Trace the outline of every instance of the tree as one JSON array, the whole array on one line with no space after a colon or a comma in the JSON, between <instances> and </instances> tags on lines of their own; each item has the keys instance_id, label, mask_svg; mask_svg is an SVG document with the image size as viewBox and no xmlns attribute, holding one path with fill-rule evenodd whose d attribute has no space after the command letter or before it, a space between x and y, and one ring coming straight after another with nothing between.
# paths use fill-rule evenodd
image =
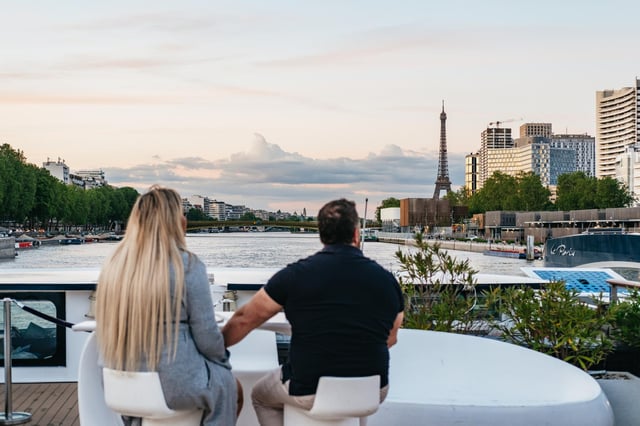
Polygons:
<instances>
[{"instance_id":1,"label":"tree","mask_svg":"<svg viewBox=\"0 0 640 426\"><path fill-rule=\"evenodd\" d=\"M539 175L530 172L517 175L518 197L519 210L530 211L549 210L552 206L550 199L551 193L548 188L543 186Z\"/></svg>"},{"instance_id":2,"label":"tree","mask_svg":"<svg viewBox=\"0 0 640 426\"><path fill-rule=\"evenodd\" d=\"M560 211L586 209L592 209L596 208L595 196L596 190L596 179L587 175L583 172L578 171L561 175L558 178L556 202L556 208Z\"/></svg>"},{"instance_id":3,"label":"tree","mask_svg":"<svg viewBox=\"0 0 640 426\"><path fill-rule=\"evenodd\" d=\"M31 227L34 228L39 224L44 230L49 230L49 224L52 219L57 217L57 213L59 209L57 205L64 186L61 182L50 174L49 171L43 168L37 168L36 173L36 180L35 203L28 215L31 223Z\"/></svg>"},{"instance_id":4,"label":"tree","mask_svg":"<svg viewBox=\"0 0 640 426\"><path fill-rule=\"evenodd\" d=\"M474 194L468 197L469 210L471 214L497 210L535 211L551 209L552 205L550 198L551 194L548 188L543 186L539 176L533 173L520 173L516 177L497 171L485 182L483 187Z\"/></svg>"},{"instance_id":5,"label":"tree","mask_svg":"<svg viewBox=\"0 0 640 426\"><path fill-rule=\"evenodd\" d=\"M188 221L201 221L212 220L201 210L196 208L192 208L187 212L186 217Z\"/></svg>"},{"instance_id":6,"label":"tree","mask_svg":"<svg viewBox=\"0 0 640 426\"><path fill-rule=\"evenodd\" d=\"M449 200L451 206L469 206L469 201L471 194L470 190L463 186L457 191L450 191L442 198Z\"/></svg>"},{"instance_id":7,"label":"tree","mask_svg":"<svg viewBox=\"0 0 640 426\"><path fill-rule=\"evenodd\" d=\"M556 208L560 210L603 209L610 208L627 207L633 203L634 199L630 194L626 185L617 180L610 177L605 177L598 179L587 175L583 172L574 172L559 176L557 189Z\"/></svg>"},{"instance_id":8,"label":"tree","mask_svg":"<svg viewBox=\"0 0 640 426\"><path fill-rule=\"evenodd\" d=\"M250 212L245 212L240 218L240 220L247 221L255 221L256 219L256 217L254 213Z\"/></svg>"},{"instance_id":9,"label":"tree","mask_svg":"<svg viewBox=\"0 0 640 426\"><path fill-rule=\"evenodd\" d=\"M501 172L496 171L485 181L484 186L471 197L469 207L470 213L478 213L497 210L519 210L518 189L518 182L516 178Z\"/></svg>"},{"instance_id":10,"label":"tree","mask_svg":"<svg viewBox=\"0 0 640 426\"><path fill-rule=\"evenodd\" d=\"M3 144L0 148L0 211L3 219L17 221L22 224L35 203L36 179L35 166L27 167L25 157L22 151L14 150L9 144Z\"/></svg>"},{"instance_id":11,"label":"tree","mask_svg":"<svg viewBox=\"0 0 640 426\"><path fill-rule=\"evenodd\" d=\"M629 191L626 185L617 180L610 177L604 177L597 180L595 199L597 207L602 209L609 208L628 207L635 201L634 197L630 195Z\"/></svg>"},{"instance_id":12,"label":"tree","mask_svg":"<svg viewBox=\"0 0 640 426\"><path fill-rule=\"evenodd\" d=\"M380 213L381 209L393 207L400 207L400 200L397 199L393 197L392 197L382 200L381 205L376 208L375 216L377 221L377 222L381 222L381 220Z\"/></svg>"}]
</instances>

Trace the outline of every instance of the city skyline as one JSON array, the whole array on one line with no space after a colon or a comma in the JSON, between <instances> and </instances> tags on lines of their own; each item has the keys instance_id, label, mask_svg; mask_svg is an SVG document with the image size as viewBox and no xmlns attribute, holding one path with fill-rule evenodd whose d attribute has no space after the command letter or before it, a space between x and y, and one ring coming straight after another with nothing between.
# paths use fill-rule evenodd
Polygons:
<instances>
[{"instance_id":1,"label":"city skyline","mask_svg":"<svg viewBox=\"0 0 640 426\"><path fill-rule=\"evenodd\" d=\"M0 141L24 152L28 162L41 166L43 162L60 157L73 169L103 169L110 185L132 186L141 192L156 182L176 189L184 196L198 194L257 209L314 212L329 199L345 196L356 201L362 210L366 197L373 208L386 198L431 197L437 176L441 101L445 101L449 172L454 191L464 184L464 156L480 148L480 135L490 122L501 121L515 130L524 122L551 122L555 133L595 134L595 91L632 86L638 71L634 45L640 34L636 21L640 5L633 1L589 2L538 2L531 5L500 1L403 2L396 5L381 1L304 3L276 0L269 2L187 1L176 4L141 1L88 4L77 1L46 3L29 0L3 5L6 22L0 75L5 83L0 91Z\"/></svg>"}]
</instances>

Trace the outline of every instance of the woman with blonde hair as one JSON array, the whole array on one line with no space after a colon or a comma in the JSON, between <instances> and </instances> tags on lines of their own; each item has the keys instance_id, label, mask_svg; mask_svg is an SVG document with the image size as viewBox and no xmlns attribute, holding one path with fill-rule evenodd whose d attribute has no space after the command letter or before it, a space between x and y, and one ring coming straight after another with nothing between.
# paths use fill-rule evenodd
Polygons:
<instances>
[{"instance_id":1,"label":"woman with blonde hair","mask_svg":"<svg viewBox=\"0 0 640 426\"><path fill-rule=\"evenodd\" d=\"M128 371L158 371L167 406L173 409L189 409L198 408L204 410L202 425L233 426L236 420L236 386L222 336L215 320L211 295L205 265L192 253L187 250L185 236L186 220L182 212L182 200L176 191L154 185L149 191L138 198L130 214L125 236L103 267L98 280L96 302L97 338L99 350L106 367Z\"/></svg>"}]
</instances>

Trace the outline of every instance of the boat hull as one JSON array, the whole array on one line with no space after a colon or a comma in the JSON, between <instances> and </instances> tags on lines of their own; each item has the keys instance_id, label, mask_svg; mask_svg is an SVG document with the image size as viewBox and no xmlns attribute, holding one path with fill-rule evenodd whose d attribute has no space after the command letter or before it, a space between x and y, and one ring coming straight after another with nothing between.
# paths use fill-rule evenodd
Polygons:
<instances>
[{"instance_id":1,"label":"boat hull","mask_svg":"<svg viewBox=\"0 0 640 426\"><path fill-rule=\"evenodd\" d=\"M586 233L554 238L547 240L544 250L544 265L554 267L596 266L597 265L618 263L619 264L640 263L640 234L633 233L614 232L610 233Z\"/></svg>"},{"instance_id":2,"label":"boat hull","mask_svg":"<svg viewBox=\"0 0 640 426\"><path fill-rule=\"evenodd\" d=\"M485 250L483 253L484 255L502 257L520 259L526 259L526 253L518 251L504 250Z\"/></svg>"}]
</instances>

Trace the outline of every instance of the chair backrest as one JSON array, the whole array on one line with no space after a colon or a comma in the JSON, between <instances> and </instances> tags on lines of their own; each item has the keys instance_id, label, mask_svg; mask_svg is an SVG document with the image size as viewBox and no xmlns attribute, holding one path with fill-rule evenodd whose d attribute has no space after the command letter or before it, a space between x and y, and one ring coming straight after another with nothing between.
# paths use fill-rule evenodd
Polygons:
<instances>
[{"instance_id":1,"label":"chair backrest","mask_svg":"<svg viewBox=\"0 0 640 426\"><path fill-rule=\"evenodd\" d=\"M114 411L127 416L156 418L171 417L175 412L167 407L159 377L158 372L128 372L103 368L104 395L107 405Z\"/></svg>"},{"instance_id":2,"label":"chair backrest","mask_svg":"<svg viewBox=\"0 0 640 426\"><path fill-rule=\"evenodd\" d=\"M83 426L107 426L122 425L121 417L107 406L105 402L102 385L102 378L98 361L98 351L95 333L91 333L87 339L84 346L80 357L78 375L78 407L80 424Z\"/></svg>"},{"instance_id":3,"label":"chair backrest","mask_svg":"<svg viewBox=\"0 0 640 426\"><path fill-rule=\"evenodd\" d=\"M380 403L380 375L360 377L321 377L319 381L313 406L309 412L312 417L321 418L366 417L376 412Z\"/></svg>"}]
</instances>

